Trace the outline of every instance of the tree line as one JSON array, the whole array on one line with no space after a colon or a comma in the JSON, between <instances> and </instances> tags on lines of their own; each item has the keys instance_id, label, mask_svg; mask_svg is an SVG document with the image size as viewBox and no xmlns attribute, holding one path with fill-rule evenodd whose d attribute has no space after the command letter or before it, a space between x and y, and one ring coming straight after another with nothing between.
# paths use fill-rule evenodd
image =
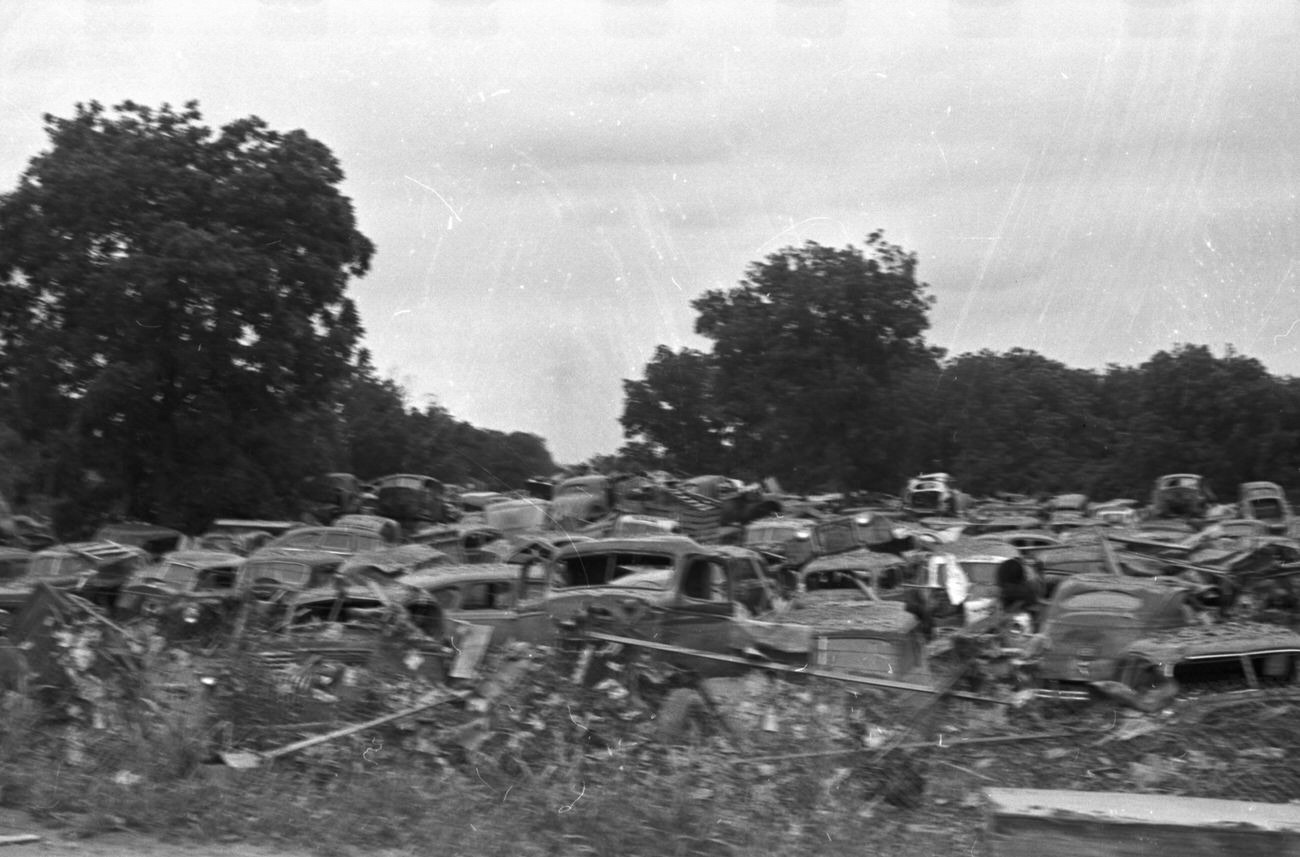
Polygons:
<instances>
[{"instance_id":1,"label":"tree line","mask_svg":"<svg viewBox=\"0 0 1300 857\"><path fill-rule=\"evenodd\" d=\"M481 429L457 419L435 404L414 408L398 385L377 375L361 342L364 330L346 286L367 272L376 247L358 229L351 201L338 190L345 174L330 149L301 130L279 133L254 116L214 129L204 124L197 103L153 108L128 101L109 110L97 102L78 105L72 118L44 116L49 148L31 159L15 189L0 197L0 490L19 506L52 515L57 533L75 536L107 517L147 520L195 531L216 516L288 517L295 514L299 488L312 476L340 470L371 478L394 472L425 473L451 482L510 488L554 466L540 437Z\"/></svg>"},{"instance_id":2,"label":"tree line","mask_svg":"<svg viewBox=\"0 0 1300 857\"><path fill-rule=\"evenodd\" d=\"M1075 369L1031 350L983 351L950 357L924 340L934 299L916 276L916 257L875 232L859 247L830 248L813 243L783 249L751 265L737 287L708 291L693 302L697 333L712 343L709 349L658 347L640 379L625 379L621 421L627 441L613 463L621 467L728 473L749 480L775 476L787 490L802 492L860 490L899 491L909 475L948 470L973 494L1083 492L1095 498L1146 497L1155 477L1170 472L1200 472L1228 499L1241 481L1268 480L1290 487L1300 465L1300 380L1271 375L1259 361L1230 349L1218 356L1204 345L1179 344L1135 366L1110 365L1101 370Z\"/></svg>"}]
</instances>

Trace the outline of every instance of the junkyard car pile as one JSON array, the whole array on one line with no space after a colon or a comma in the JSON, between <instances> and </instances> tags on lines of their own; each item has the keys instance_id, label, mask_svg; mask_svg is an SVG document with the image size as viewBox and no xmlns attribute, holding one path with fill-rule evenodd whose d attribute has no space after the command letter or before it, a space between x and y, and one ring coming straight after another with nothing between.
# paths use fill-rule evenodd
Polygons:
<instances>
[{"instance_id":1,"label":"junkyard car pile","mask_svg":"<svg viewBox=\"0 0 1300 857\"><path fill-rule=\"evenodd\" d=\"M1101 693L1142 707L1180 690L1263 686L1295 679L1300 661L1300 635L1290 628L1300 609L1300 543L1293 540L1286 496L1272 483L1243 484L1238 507L1217 506L1200 476L1179 473L1158 479L1144 515L1134 500L1090 504L1082 495L977 501L960 491L950 474L931 472L909 482L902 498L853 507L834 495L812 501L717 476L674 481L654 475L574 477L528 497L476 491L456 496L433 478L399 473L366 486L335 473L315 487L314 524L222 518L199 537L145 524L118 524L99 532L99 540L0 555L0 615L15 616L42 585L82 597L116 624L143 626L169 644L215 650L249 629L278 636L289 659L353 659L374 639L401 629L425 655L514 643L557 645L578 638L640 648L698 676L741 675L753 669L788 669L930 692L965 670L1008 679L976 686L1005 698L1083 699Z\"/></svg>"}]
</instances>

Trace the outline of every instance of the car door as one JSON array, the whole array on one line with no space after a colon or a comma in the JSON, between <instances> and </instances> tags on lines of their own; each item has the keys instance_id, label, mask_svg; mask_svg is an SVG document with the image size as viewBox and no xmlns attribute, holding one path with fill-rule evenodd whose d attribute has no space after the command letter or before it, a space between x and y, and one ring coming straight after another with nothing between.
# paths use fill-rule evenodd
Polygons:
<instances>
[{"instance_id":1,"label":"car door","mask_svg":"<svg viewBox=\"0 0 1300 857\"><path fill-rule=\"evenodd\" d=\"M724 556L695 556L687 559L678 581L678 587L672 599L665 605L660 618L660 641L674 645L727 654L732 654L733 622L735 612L733 570Z\"/></svg>"},{"instance_id":2,"label":"car door","mask_svg":"<svg viewBox=\"0 0 1300 857\"><path fill-rule=\"evenodd\" d=\"M448 617L473 624L493 627L492 643L508 640L516 630L516 616L514 600L515 582L497 579L463 581L454 585L457 591L454 608L446 609Z\"/></svg>"}]
</instances>

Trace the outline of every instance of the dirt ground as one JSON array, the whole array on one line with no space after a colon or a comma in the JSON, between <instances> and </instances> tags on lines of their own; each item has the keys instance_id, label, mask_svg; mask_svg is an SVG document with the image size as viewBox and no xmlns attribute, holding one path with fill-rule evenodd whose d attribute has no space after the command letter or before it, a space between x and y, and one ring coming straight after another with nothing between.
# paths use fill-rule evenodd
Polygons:
<instances>
[{"instance_id":1,"label":"dirt ground","mask_svg":"<svg viewBox=\"0 0 1300 857\"><path fill-rule=\"evenodd\" d=\"M24 812L0 808L0 857L149 857L312 857L305 852L263 848L239 841L200 843L184 841L163 841L158 838L127 831L111 831L87 837L79 833L80 828L72 818L64 827L50 828L31 818ZM40 836L39 841L7 844L9 838L28 835Z\"/></svg>"}]
</instances>

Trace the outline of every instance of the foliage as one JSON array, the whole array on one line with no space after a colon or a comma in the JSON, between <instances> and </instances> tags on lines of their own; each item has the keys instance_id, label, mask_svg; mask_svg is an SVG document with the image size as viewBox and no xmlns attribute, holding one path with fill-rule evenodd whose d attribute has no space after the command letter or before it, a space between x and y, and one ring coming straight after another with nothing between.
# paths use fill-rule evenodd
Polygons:
<instances>
[{"instance_id":1,"label":"foliage","mask_svg":"<svg viewBox=\"0 0 1300 857\"><path fill-rule=\"evenodd\" d=\"M647 457L660 467L692 474L716 472L725 466L727 454L724 423L716 412L718 399L716 362L711 355L687 347L676 353L661 344L646 367L644 380L624 380L625 404L621 422L628 436L639 436L645 439Z\"/></svg>"},{"instance_id":2,"label":"foliage","mask_svg":"<svg viewBox=\"0 0 1300 857\"><path fill-rule=\"evenodd\" d=\"M51 148L31 160L16 189L0 198L0 379L19 403L16 429L27 439L45 439L66 426L82 464L125 495L127 515L177 523L190 523L217 504L193 491L194 480L214 474L213 461L195 462L209 448L217 465L235 455L234 469L311 471L320 467L328 440L315 413L349 372L361 325L345 284L368 269L374 247L356 228L351 202L337 191L344 175L329 149L302 131L275 132L256 116L235 121L215 132L204 124L196 103L156 109L126 101L111 111L92 101L69 118L45 117Z\"/></svg>"},{"instance_id":3,"label":"foliage","mask_svg":"<svg viewBox=\"0 0 1300 857\"><path fill-rule=\"evenodd\" d=\"M298 511L297 489L309 475L348 470L369 478L396 472L425 472L449 482L477 481L494 488L520 487L528 476L554 467L540 437L478 429L432 405L417 411L397 384L377 375L359 344L363 327L345 287L368 270L375 247L357 228L351 201L338 191L344 174L330 149L300 130L280 133L253 116L214 130L204 125L197 103L156 108L126 102L109 110L95 102L78 106L72 118L44 117L51 148L32 159L14 190L0 197L0 449L5 491L27 509L49 510L65 538L84 534L105 517L132 517L198 531L215 516L290 517Z\"/></svg>"},{"instance_id":4,"label":"foliage","mask_svg":"<svg viewBox=\"0 0 1300 857\"><path fill-rule=\"evenodd\" d=\"M828 248L812 242L780 251L751 266L737 288L707 291L692 304L699 314L695 331L714 342L709 355L687 350L675 355L661 346L642 381L624 381L629 400L622 420L628 435L662 445L670 461L721 463L747 479L772 474L791 484L846 487L871 476L893 475L894 458L885 441L902 410L890 403L890 387L902 374L933 365L940 353L923 342L930 300L915 276L916 258L876 233L868 235L864 247Z\"/></svg>"},{"instance_id":5,"label":"foliage","mask_svg":"<svg viewBox=\"0 0 1300 857\"><path fill-rule=\"evenodd\" d=\"M1154 478L1166 472L1202 472L1229 499L1240 482L1262 479L1287 483L1300 464L1300 380L1272 377L1258 361L1229 349L1221 358L1199 345L1181 344L1135 367L1108 366L1104 371L1074 369L1028 349L986 350L946 359L923 341L931 301L915 278L915 258L873 233L865 249L787 248L752 266L738 289L709 291L695 301L697 332L714 341L711 351L658 347L640 380L625 380L623 463L690 473L727 472L747 479L772 474L794 491L871 488L897 491L907 476L924 471L952 471L968 491L1034 493L1082 492L1094 497L1145 497Z\"/></svg>"}]
</instances>

